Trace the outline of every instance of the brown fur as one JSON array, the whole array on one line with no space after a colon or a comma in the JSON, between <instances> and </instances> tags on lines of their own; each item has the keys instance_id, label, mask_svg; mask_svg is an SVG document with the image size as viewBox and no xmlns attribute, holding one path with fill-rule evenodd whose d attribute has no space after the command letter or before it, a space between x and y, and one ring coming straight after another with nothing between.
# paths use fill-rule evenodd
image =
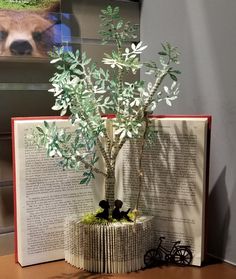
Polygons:
<instances>
[{"instance_id":1,"label":"brown fur","mask_svg":"<svg viewBox=\"0 0 236 279\"><path fill-rule=\"evenodd\" d=\"M47 17L48 12L36 12L22 11L4 10L0 10L0 56L5 56L24 55L38 57L43 57L47 56L47 51L51 48L52 44L52 28L50 28L53 23ZM19 42L23 42L20 47L20 51L18 51L19 47Z\"/></svg>"}]
</instances>

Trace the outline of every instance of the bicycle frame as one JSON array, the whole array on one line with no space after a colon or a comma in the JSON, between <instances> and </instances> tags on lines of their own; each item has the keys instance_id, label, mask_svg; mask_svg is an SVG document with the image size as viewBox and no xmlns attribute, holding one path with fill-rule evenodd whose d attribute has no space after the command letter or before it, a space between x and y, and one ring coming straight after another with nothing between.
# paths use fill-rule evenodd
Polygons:
<instances>
[{"instance_id":1,"label":"bicycle frame","mask_svg":"<svg viewBox=\"0 0 236 279\"><path fill-rule=\"evenodd\" d=\"M156 249L152 249L148 250L144 256L144 262L147 267L155 266L158 262L165 261L169 263L173 263L183 265L188 265L191 263L193 256L189 246L187 245L180 245L180 241L173 242L172 248L169 250L163 246L162 245L162 240L166 238L164 237L160 237L159 239L159 243Z\"/></svg>"},{"instance_id":2,"label":"bicycle frame","mask_svg":"<svg viewBox=\"0 0 236 279\"><path fill-rule=\"evenodd\" d=\"M164 239L165 239L164 237L160 237L159 240L159 244L156 250L158 251L158 250L162 252L162 254L163 252L165 256L170 255L172 255L179 246L177 245L181 242L179 241L174 242L172 248L169 250L163 246L161 245L163 240Z\"/></svg>"},{"instance_id":3,"label":"bicycle frame","mask_svg":"<svg viewBox=\"0 0 236 279\"><path fill-rule=\"evenodd\" d=\"M162 245L162 240L166 238L164 237L160 237L159 239L159 243L156 249L152 249L148 250L144 256L144 262L147 267L155 266L158 262L160 262L164 261L169 263L173 263L183 265L188 265L191 263L193 256L189 246L187 245L180 245L181 241L177 241L173 242L173 244L170 250L169 250L163 246Z\"/></svg>"}]
</instances>

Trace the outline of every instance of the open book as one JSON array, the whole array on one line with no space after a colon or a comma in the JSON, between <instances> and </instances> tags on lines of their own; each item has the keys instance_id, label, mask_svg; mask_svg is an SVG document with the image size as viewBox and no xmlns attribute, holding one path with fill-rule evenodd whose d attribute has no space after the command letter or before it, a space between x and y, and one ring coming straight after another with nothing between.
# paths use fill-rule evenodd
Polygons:
<instances>
[{"instance_id":1,"label":"open book","mask_svg":"<svg viewBox=\"0 0 236 279\"><path fill-rule=\"evenodd\" d=\"M207 116L159 116L152 119L156 132L155 144L145 147L142 166L144 170L144 175L139 208L143 214L156 216L154 231L157 240L153 244L153 248L157 247L159 236L166 236L165 247L172 241L181 240L182 245L190 245L193 253L192 265L200 265L204 257L205 222L205 209L207 194L207 189L209 158L210 127L211 117ZM36 126L43 125L43 121L56 122L58 126L71 129L70 121L66 118L50 117L36 117L32 118L12 118L14 174L15 222L15 236L16 260L23 266L60 259L64 259L63 234L63 225L65 217L74 214L82 215L98 208L98 203L104 196L103 180L99 176L89 185L80 184L83 172L76 172L71 170L65 171L60 167L58 158L48 158L44 149L39 149L29 141L28 136ZM124 145L119 155L116 168L116 198L123 200L125 206L133 208L138 194L137 169L137 142L131 140ZM108 125L112 125L112 121L108 120Z\"/></svg>"}]
</instances>

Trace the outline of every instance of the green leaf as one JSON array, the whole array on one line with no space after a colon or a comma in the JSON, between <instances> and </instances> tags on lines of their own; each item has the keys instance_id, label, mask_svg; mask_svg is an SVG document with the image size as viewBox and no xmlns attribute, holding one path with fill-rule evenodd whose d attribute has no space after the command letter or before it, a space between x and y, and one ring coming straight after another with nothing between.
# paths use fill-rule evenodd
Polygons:
<instances>
[{"instance_id":1,"label":"green leaf","mask_svg":"<svg viewBox=\"0 0 236 279\"><path fill-rule=\"evenodd\" d=\"M167 56L167 53L162 51L157 53L162 56Z\"/></svg>"},{"instance_id":2,"label":"green leaf","mask_svg":"<svg viewBox=\"0 0 236 279\"><path fill-rule=\"evenodd\" d=\"M68 142L69 142L72 136L71 134L68 134L66 140Z\"/></svg>"},{"instance_id":3,"label":"green leaf","mask_svg":"<svg viewBox=\"0 0 236 279\"><path fill-rule=\"evenodd\" d=\"M112 8L109 4L107 7L107 14L111 15L112 13Z\"/></svg>"},{"instance_id":4,"label":"green leaf","mask_svg":"<svg viewBox=\"0 0 236 279\"><path fill-rule=\"evenodd\" d=\"M163 43L161 44L164 50L166 51L168 49L166 47Z\"/></svg>"},{"instance_id":5,"label":"green leaf","mask_svg":"<svg viewBox=\"0 0 236 279\"><path fill-rule=\"evenodd\" d=\"M49 125L47 121L44 121L44 126L48 129L49 129Z\"/></svg>"},{"instance_id":6,"label":"green leaf","mask_svg":"<svg viewBox=\"0 0 236 279\"><path fill-rule=\"evenodd\" d=\"M73 72L75 74L79 75L79 76L83 75L83 72L82 71L78 69L74 69Z\"/></svg>"},{"instance_id":7,"label":"green leaf","mask_svg":"<svg viewBox=\"0 0 236 279\"><path fill-rule=\"evenodd\" d=\"M86 177L84 178L80 181L80 184L87 184L88 177Z\"/></svg>"},{"instance_id":8,"label":"green leaf","mask_svg":"<svg viewBox=\"0 0 236 279\"><path fill-rule=\"evenodd\" d=\"M166 103L168 106L172 106L172 105L171 101L167 98L166 99Z\"/></svg>"},{"instance_id":9,"label":"green leaf","mask_svg":"<svg viewBox=\"0 0 236 279\"><path fill-rule=\"evenodd\" d=\"M55 105L50 109L55 110L59 110L63 107L60 105Z\"/></svg>"},{"instance_id":10,"label":"green leaf","mask_svg":"<svg viewBox=\"0 0 236 279\"><path fill-rule=\"evenodd\" d=\"M114 14L118 14L120 10L118 6L116 6L113 11Z\"/></svg>"},{"instance_id":11,"label":"green leaf","mask_svg":"<svg viewBox=\"0 0 236 279\"><path fill-rule=\"evenodd\" d=\"M49 62L52 64L54 64L62 60L62 58L60 57L58 58L53 59Z\"/></svg>"},{"instance_id":12,"label":"green leaf","mask_svg":"<svg viewBox=\"0 0 236 279\"><path fill-rule=\"evenodd\" d=\"M101 11L102 14L106 15L107 14L107 10L103 9ZM102 16L101 16L102 18L104 17Z\"/></svg>"},{"instance_id":13,"label":"green leaf","mask_svg":"<svg viewBox=\"0 0 236 279\"><path fill-rule=\"evenodd\" d=\"M177 74L181 74L181 71L177 70L174 70L170 72Z\"/></svg>"},{"instance_id":14,"label":"green leaf","mask_svg":"<svg viewBox=\"0 0 236 279\"><path fill-rule=\"evenodd\" d=\"M171 74L170 75L171 79L175 81L177 81L177 77L175 75Z\"/></svg>"},{"instance_id":15,"label":"green leaf","mask_svg":"<svg viewBox=\"0 0 236 279\"><path fill-rule=\"evenodd\" d=\"M65 108L61 110L60 116L64 116L67 112L67 108Z\"/></svg>"},{"instance_id":16,"label":"green leaf","mask_svg":"<svg viewBox=\"0 0 236 279\"><path fill-rule=\"evenodd\" d=\"M123 26L123 21L119 21L116 28L119 29Z\"/></svg>"},{"instance_id":17,"label":"green leaf","mask_svg":"<svg viewBox=\"0 0 236 279\"><path fill-rule=\"evenodd\" d=\"M92 163L95 164L99 159L99 157L96 157L93 161Z\"/></svg>"},{"instance_id":18,"label":"green leaf","mask_svg":"<svg viewBox=\"0 0 236 279\"><path fill-rule=\"evenodd\" d=\"M44 134L44 132L42 128L37 126L36 129L42 134Z\"/></svg>"}]
</instances>

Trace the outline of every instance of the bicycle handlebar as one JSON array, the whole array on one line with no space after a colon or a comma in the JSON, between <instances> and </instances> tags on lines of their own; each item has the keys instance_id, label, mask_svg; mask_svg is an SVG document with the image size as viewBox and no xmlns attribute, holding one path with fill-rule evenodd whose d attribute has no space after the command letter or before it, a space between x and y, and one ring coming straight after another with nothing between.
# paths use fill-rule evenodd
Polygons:
<instances>
[{"instance_id":1,"label":"bicycle handlebar","mask_svg":"<svg viewBox=\"0 0 236 279\"><path fill-rule=\"evenodd\" d=\"M171 243L177 244L180 244L182 242L180 241L175 241ZM160 242L161 241L165 239L165 238L166 237L162 236L160 237L159 238Z\"/></svg>"}]
</instances>

